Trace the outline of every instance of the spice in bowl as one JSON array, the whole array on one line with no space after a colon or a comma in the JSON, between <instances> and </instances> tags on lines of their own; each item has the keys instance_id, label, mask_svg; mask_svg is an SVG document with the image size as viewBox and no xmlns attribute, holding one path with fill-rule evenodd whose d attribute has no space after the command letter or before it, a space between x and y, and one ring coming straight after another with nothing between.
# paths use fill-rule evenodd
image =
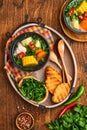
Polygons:
<instances>
[{"instance_id":1,"label":"spice in bowl","mask_svg":"<svg viewBox=\"0 0 87 130\"><path fill-rule=\"evenodd\" d=\"M16 119L16 125L19 130L30 130L34 125L34 120L33 116L29 113L28 112L24 112L20 114L19 114Z\"/></svg>"}]
</instances>

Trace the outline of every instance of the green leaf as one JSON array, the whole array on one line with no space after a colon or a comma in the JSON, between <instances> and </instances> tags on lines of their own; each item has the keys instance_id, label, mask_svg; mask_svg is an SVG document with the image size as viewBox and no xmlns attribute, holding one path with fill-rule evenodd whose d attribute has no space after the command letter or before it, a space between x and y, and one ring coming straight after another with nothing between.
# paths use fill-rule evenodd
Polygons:
<instances>
[{"instance_id":1,"label":"green leaf","mask_svg":"<svg viewBox=\"0 0 87 130\"><path fill-rule=\"evenodd\" d=\"M14 59L16 63L16 64L21 65L22 65L22 59L20 58L18 58L17 54L16 56L15 54Z\"/></svg>"}]
</instances>

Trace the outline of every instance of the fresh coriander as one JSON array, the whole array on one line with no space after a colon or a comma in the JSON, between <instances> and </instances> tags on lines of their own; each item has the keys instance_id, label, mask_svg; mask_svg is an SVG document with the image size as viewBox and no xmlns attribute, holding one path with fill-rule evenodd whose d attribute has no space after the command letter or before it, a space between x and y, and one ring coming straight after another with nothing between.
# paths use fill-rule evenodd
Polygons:
<instances>
[{"instance_id":1,"label":"fresh coriander","mask_svg":"<svg viewBox=\"0 0 87 130\"><path fill-rule=\"evenodd\" d=\"M46 93L45 84L43 82L35 80L36 79L30 78L26 78L28 79L24 79L22 83L22 86L20 87L19 88L21 92L23 95L24 96L29 99L37 102L37 103L43 99L45 97Z\"/></svg>"}]
</instances>

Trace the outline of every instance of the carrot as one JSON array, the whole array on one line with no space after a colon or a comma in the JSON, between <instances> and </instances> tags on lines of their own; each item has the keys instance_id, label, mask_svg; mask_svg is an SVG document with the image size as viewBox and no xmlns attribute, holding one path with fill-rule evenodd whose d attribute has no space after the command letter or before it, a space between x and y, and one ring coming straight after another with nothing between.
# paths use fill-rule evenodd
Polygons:
<instances>
[{"instance_id":1,"label":"carrot","mask_svg":"<svg viewBox=\"0 0 87 130\"><path fill-rule=\"evenodd\" d=\"M84 29L82 30L87 31L87 20L83 20L80 24L81 29Z\"/></svg>"},{"instance_id":2,"label":"carrot","mask_svg":"<svg viewBox=\"0 0 87 130\"><path fill-rule=\"evenodd\" d=\"M42 51L37 54L37 60L39 61L43 59L41 58L43 58L48 54L44 51Z\"/></svg>"},{"instance_id":3,"label":"carrot","mask_svg":"<svg viewBox=\"0 0 87 130\"><path fill-rule=\"evenodd\" d=\"M43 51L41 48L36 50L36 55L39 55L37 54Z\"/></svg>"}]
</instances>

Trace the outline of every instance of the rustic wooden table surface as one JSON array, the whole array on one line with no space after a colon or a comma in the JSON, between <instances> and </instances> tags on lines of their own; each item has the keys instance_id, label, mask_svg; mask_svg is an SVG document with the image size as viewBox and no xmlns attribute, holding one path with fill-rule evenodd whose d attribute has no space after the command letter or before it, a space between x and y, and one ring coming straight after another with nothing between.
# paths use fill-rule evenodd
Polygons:
<instances>
[{"instance_id":1,"label":"rustic wooden table surface","mask_svg":"<svg viewBox=\"0 0 87 130\"><path fill-rule=\"evenodd\" d=\"M47 130L46 126L44 125L45 123L51 121L49 120L54 120L57 116L62 107L58 107L53 109L48 109L45 111L41 110L41 109L29 104L22 99L15 91L12 87L6 75L6 73L4 69L4 52L7 39L6 34L8 32L12 33L18 26L28 21L28 22L36 19L40 16L43 20L43 24L44 23L60 32L65 38L69 43L75 55L77 63L78 71L76 88L75 91L77 89L80 84L84 81L85 87L85 92L84 94L79 100L82 104L87 105L87 43L84 43L76 42L68 38L63 32L60 25L59 20L59 15L61 7L64 1L65 0L0 0L0 130L17 130L15 123L15 119L18 114L23 111L26 110L28 111L34 116L35 122L34 130Z\"/></svg>"}]
</instances>

